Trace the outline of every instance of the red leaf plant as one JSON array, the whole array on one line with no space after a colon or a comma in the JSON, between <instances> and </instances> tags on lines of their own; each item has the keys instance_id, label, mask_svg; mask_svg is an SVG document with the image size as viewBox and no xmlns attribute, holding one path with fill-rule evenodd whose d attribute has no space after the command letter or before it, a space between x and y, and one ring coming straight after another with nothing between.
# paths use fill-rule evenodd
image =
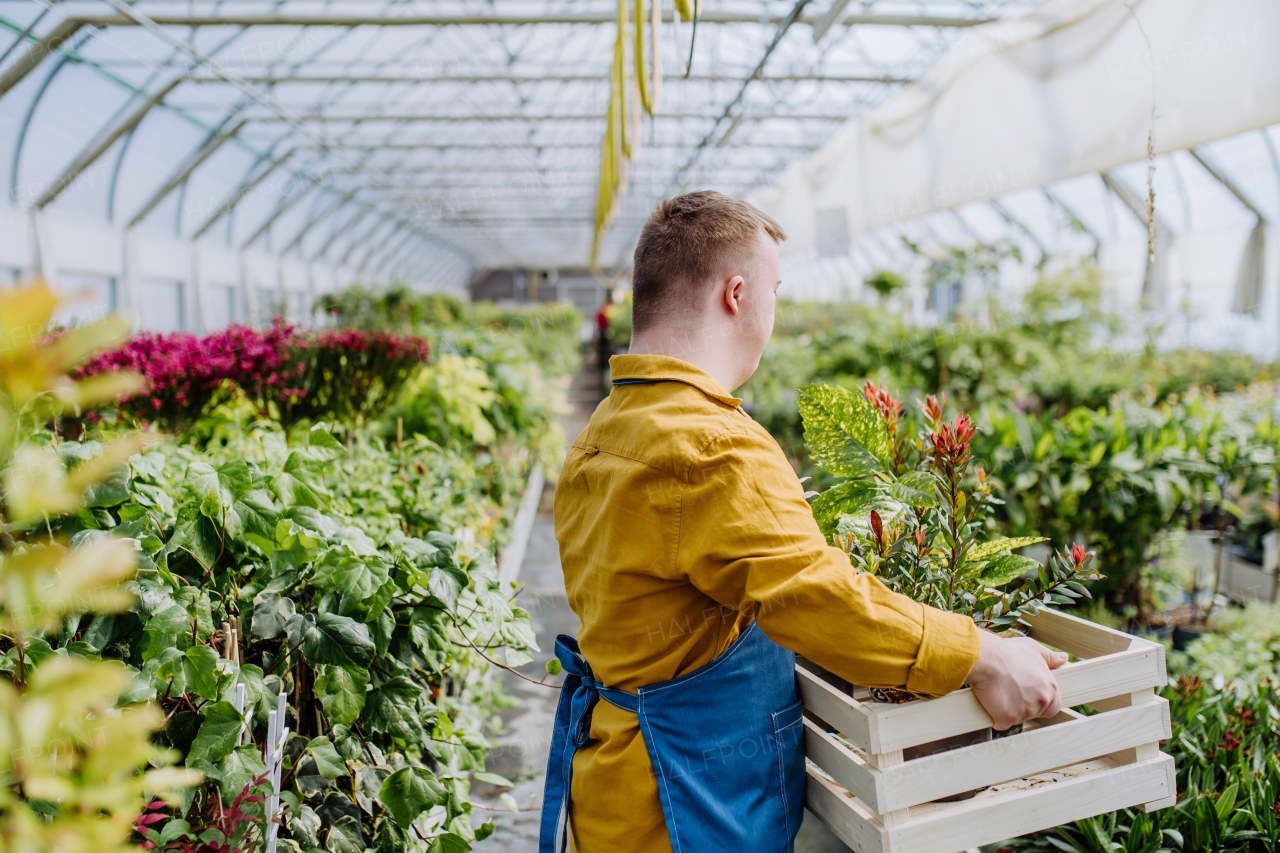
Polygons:
<instances>
[{"instance_id":1,"label":"red leaf plant","mask_svg":"<svg viewBox=\"0 0 1280 853\"><path fill-rule=\"evenodd\" d=\"M203 811L195 810L188 815L190 827L178 837L167 842L163 848L157 848L162 834L149 826L175 817L162 811L168 807L166 803L156 800L147 805L143 812L135 821L136 831L145 838L138 845L145 850L175 850L184 853L254 853L260 845L259 839L253 836L252 830L262 823L262 817L245 811L245 807L251 804L265 802L265 798L250 791L269 784L268 774L264 773L251 779L236 797L229 808L223 805L220 794L208 800Z\"/></svg>"}]
</instances>

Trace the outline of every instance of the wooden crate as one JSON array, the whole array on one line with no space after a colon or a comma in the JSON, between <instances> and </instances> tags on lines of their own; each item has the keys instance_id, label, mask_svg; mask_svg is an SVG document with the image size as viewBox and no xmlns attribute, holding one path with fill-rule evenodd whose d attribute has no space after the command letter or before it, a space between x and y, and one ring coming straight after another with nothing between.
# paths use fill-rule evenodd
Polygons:
<instances>
[{"instance_id":1,"label":"wooden crate","mask_svg":"<svg viewBox=\"0 0 1280 853\"><path fill-rule=\"evenodd\" d=\"M1033 638L1080 658L1055 671L1064 710L1053 718L1030 721L1021 733L904 762L902 750L990 727L991 721L968 687L934 700L895 705L875 702L865 688L850 685L803 660L796 669L803 704L808 770L806 806L857 853L952 853L1127 807L1150 811L1173 805L1176 795L1173 758L1159 751L1159 742L1171 736L1168 702L1154 694L1167 681L1163 646L1047 609L1031 620ZM941 798L983 788L972 798L956 802L937 802ZM1085 716L1068 708L1083 705L1101 713Z\"/></svg>"}]
</instances>

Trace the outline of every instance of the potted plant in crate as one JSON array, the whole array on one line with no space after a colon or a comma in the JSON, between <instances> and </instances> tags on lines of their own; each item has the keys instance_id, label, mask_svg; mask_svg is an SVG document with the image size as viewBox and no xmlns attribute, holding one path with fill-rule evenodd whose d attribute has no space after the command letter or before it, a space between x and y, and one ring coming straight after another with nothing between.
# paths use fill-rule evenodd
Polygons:
<instances>
[{"instance_id":1,"label":"potted plant in crate","mask_svg":"<svg viewBox=\"0 0 1280 853\"><path fill-rule=\"evenodd\" d=\"M1023 633L1026 617L1048 603L1067 604L1090 593L1084 583L1101 577L1089 567L1093 555L1077 545L1052 555L1046 566L1012 551L1046 541L1043 537L989 538L987 520L999 500L993 496L991 480L969 453L975 427L965 413L946 424L940 401L930 394L920 406L926 427L912 435L902 402L868 381L860 396L841 387L818 385L802 388L799 402L809 454L818 467L847 480L815 497L812 505L816 520L833 542L848 553L855 570L872 572L891 588L930 606L971 615L977 624L996 633ZM885 691L885 698L902 698Z\"/></svg>"},{"instance_id":2,"label":"potted plant in crate","mask_svg":"<svg viewBox=\"0 0 1280 853\"><path fill-rule=\"evenodd\" d=\"M973 460L969 447L976 429L965 413L946 424L941 413L945 398L926 397L920 407L925 426L913 435L902 403L886 389L867 382L860 395L840 387L817 385L801 389L800 405L809 453L821 468L849 479L815 497L814 515L835 544L849 554L854 570L875 573L886 585L922 603L971 616L979 626L997 633L1019 633L1023 615L1033 615L1046 603L1068 603L1089 593L1084 583L1100 576L1088 567L1093 555L1077 545L1051 556L1046 566L1011 551L1047 540L1042 537L988 538L986 522L997 500L985 470ZM1021 726L1000 733L988 728L908 749L903 756L908 760L1018 732ZM880 702L901 703L917 698L908 692L891 688L871 688L871 696ZM968 790L949 799L966 799L976 792Z\"/></svg>"},{"instance_id":3,"label":"potted plant in crate","mask_svg":"<svg viewBox=\"0 0 1280 853\"><path fill-rule=\"evenodd\" d=\"M1085 583L1099 578L1089 552L1074 544L1040 563L1013 551L1045 541L1042 537L995 538L987 521L996 503L990 479L969 451L975 428L966 414L945 422L941 402L930 395L921 404L922 424L917 430L888 390L868 383L860 394L822 384L801 388L799 402L809 454L818 467L844 480L820 493L811 491L813 514L826 535L849 555L853 572L872 572L888 586L928 605L968 615L980 626L997 633L1028 635L1073 654L1078 662L1055 671L1065 709L1052 719L1034 721L991 744L990 719L967 687L929 702L904 691L856 687L803 661L796 674L806 711L806 751L810 761L807 806L858 851L912 850L918 853L946 853L1109 811L1123 803L1150 809L1173 803L1173 761L1158 751L1158 741L1169 736L1168 705L1152 691L1166 682L1162 647L1046 608L1090 595ZM1069 709L1085 704L1098 713L1089 717Z\"/></svg>"}]
</instances>

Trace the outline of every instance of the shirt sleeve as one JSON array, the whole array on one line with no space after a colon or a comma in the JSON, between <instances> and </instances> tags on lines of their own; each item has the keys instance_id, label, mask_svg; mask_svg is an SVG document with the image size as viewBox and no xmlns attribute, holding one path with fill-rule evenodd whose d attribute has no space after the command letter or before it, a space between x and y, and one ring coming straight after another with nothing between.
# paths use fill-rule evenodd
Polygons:
<instances>
[{"instance_id":1,"label":"shirt sleeve","mask_svg":"<svg viewBox=\"0 0 1280 853\"><path fill-rule=\"evenodd\" d=\"M865 686L901 687L930 698L960 688L980 653L979 631L971 618L925 606L889 589L874 575L855 572L846 553L828 544L818 527L795 474L773 440L747 433L721 435L714 439L691 466L680 502L677 566L698 589L725 606L741 608L755 601L760 628L776 643L801 654L843 678Z\"/></svg>"}]
</instances>

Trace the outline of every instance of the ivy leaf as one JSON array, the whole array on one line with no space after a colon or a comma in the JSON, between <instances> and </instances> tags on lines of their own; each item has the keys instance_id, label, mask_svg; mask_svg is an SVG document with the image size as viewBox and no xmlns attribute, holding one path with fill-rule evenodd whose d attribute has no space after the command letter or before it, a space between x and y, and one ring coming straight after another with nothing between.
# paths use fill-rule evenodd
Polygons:
<instances>
[{"instance_id":1,"label":"ivy leaf","mask_svg":"<svg viewBox=\"0 0 1280 853\"><path fill-rule=\"evenodd\" d=\"M1048 541L1046 537L1028 536L1022 537L999 539L980 544L969 550L966 556L968 560L972 561L992 556L1001 552L1015 550L1029 545Z\"/></svg>"},{"instance_id":2,"label":"ivy leaf","mask_svg":"<svg viewBox=\"0 0 1280 853\"><path fill-rule=\"evenodd\" d=\"M348 771L344 762L327 736L320 736L308 742L306 749L315 759L320 774L328 779L333 779L347 775Z\"/></svg>"},{"instance_id":3,"label":"ivy leaf","mask_svg":"<svg viewBox=\"0 0 1280 853\"><path fill-rule=\"evenodd\" d=\"M891 449L883 418L875 408L860 395L838 386L812 385L799 389L798 402L803 422L806 445L815 463L835 475L853 478L862 478L888 467Z\"/></svg>"},{"instance_id":4,"label":"ivy leaf","mask_svg":"<svg viewBox=\"0 0 1280 853\"><path fill-rule=\"evenodd\" d=\"M978 578L985 584L989 586L998 587L1017 579L1027 572L1039 568L1039 563L1029 558L1018 555L1002 555L987 560L978 572Z\"/></svg>"},{"instance_id":5,"label":"ivy leaf","mask_svg":"<svg viewBox=\"0 0 1280 853\"><path fill-rule=\"evenodd\" d=\"M89 508L114 507L130 499L129 481L130 477L130 468L126 463L121 466L113 470L103 478L90 484L86 490L82 502L83 506Z\"/></svg>"},{"instance_id":6,"label":"ivy leaf","mask_svg":"<svg viewBox=\"0 0 1280 853\"><path fill-rule=\"evenodd\" d=\"M287 622L295 615L296 609L293 601L273 591L263 591L254 596L254 605L250 633L253 641L273 639L284 635Z\"/></svg>"},{"instance_id":7,"label":"ivy leaf","mask_svg":"<svg viewBox=\"0 0 1280 853\"><path fill-rule=\"evenodd\" d=\"M432 567L426 585L430 594L438 598L452 609L456 606L462 590L466 588L468 581L468 577L465 571L451 561L448 565Z\"/></svg>"},{"instance_id":8,"label":"ivy leaf","mask_svg":"<svg viewBox=\"0 0 1280 853\"><path fill-rule=\"evenodd\" d=\"M835 530L840 515L857 515L875 506L877 494L874 484L864 480L851 480L827 490L814 500L811 506L815 520L825 536L829 537Z\"/></svg>"},{"instance_id":9,"label":"ivy leaf","mask_svg":"<svg viewBox=\"0 0 1280 853\"><path fill-rule=\"evenodd\" d=\"M245 744L229 752L219 765L222 775L219 785L224 803L231 803L252 781L253 777L259 777L267 771L257 747L251 744ZM247 810L249 806L243 806Z\"/></svg>"},{"instance_id":10,"label":"ivy leaf","mask_svg":"<svg viewBox=\"0 0 1280 853\"><path fill-rule=\"evenodd\" d=\"M113 614L96 614L82 635L84 641L100 651L106 649L115 639L117 615Z\"/></svg>"},{"instance_id":11,"label":"ivy leaf","mask_svg":"<svg viewBox=\"0 0 1280 853\"><path fill-rule=\"evenodd\" d=\"M188 689L205 699L216 699L218 679L218 655L209 646L197 645L189 648L185 652L183 665Z\"/></svg>"},{"instance_id":12,"label":"ivy leaf","mask_svg":"<svg viewBox=\"0 0 1280 853\"><path fill-rule=\"evenodd\" d=\"M377 822L370 850L374 853L403 853L408 849L406 833L396 824L395 820L389 817L383 817Z\"/></svg>"},{"instance_id":13,"label":"ivy leaf","mask_svg":"<svg viewBox=\"0 0 1280 853\"><path fill-rule=\"evenodd\" d=\"M152 615L145 625L142 649L142 657L144 661L155 659L170 649L179 648L179 641L182 637L184 641L182 649L191 642L188 633L191 621L185 608L175 603Z\"/></svg>"},{"instance_id":14,"label":"ivy leaf","mask_svg":"<svg viewBox=\"0 0 1280 853\"><path fill-rule=\"evenodd\" d=\"M189 552L205 567L212 567L221 549L221 543L213 522L200 512L200 507L191 501L179 508L173 534L163 550L164 555Z\"/></svg>"},{"instance_id":15,"label":"ivy leaf","mask_svg":"<svg viewBox=\"0 0 1280 853\"><path fill-rule=\"evenodd\" d=\"M428 770L415 767L404 767L391 774L383 783L379 797L399 826L407 829L420 814L435 806L445 804L448 799L448 792Z\"/></svg>"},{"instance_id":16,"label":"ivy leaf","mask_svg":"<svg viewBox=\"0 0 1280 853\"><path fill-rule=\"evenodd\" d=\"M286 506L298 505L320 510L328 508L330 495L324 481L324 460L314 459L303 450L294 448L289 454L283 465L282 472L273 479L272 485L277 495Z\"/></svg>"},{"instance_id":17,"label":"ivy leaf","mask_svg":"<svg viewBox=\"0 0 1280 853\"><path fill-rule=\"evenodd\" d=\"M357 605L372 600L376 592L386 583L390 576L390 568L382 558L373 557L344 555L339 549L328 551L316 570L314 581L319 587L332 589L340 593L342 598L340 608L344 613L351 612Z\"/></svg>"},{"instance_id":18,"label":"ivy leaf","mask_svg":"<svg viewBox=\"0 0 1280 853\"><path fill-rule=\"evenodd\" d=\"M269 711L277 708L277 697L266 686L262 669L255 664L244 664L227 680L223 687L219 698L229 702L235 698L237 684L245 685L245 710L252 713L251 721L257 723L265 723Z\"/></svg>"},{"instance_id":19,"label":"ivy leaf","mask_svg":"<svg viewBox=\"0 0 1280 853\"><path fill-rule=\"evenodd\" d=\"M241 717L230 702L218 701L205 706L201 711L204 720L188 753L188 760L204 760L215 764L220 762L232 752L242 723Z\"/></svg>"},{"instance_id":20,"label":"ivy leaf","mask_svg":"<svg viewBox=\"0 0 1280 853\"><path fill-rule=\"evenodd\" d=\"M287 621L285 628L291 648L301 644L301 652L311 664L332 664L365 667L375 658L377 650L367 626L350 618L331 613L311 614L296 614Z\"/></svg>"},{"instance_id":21,"label":"ivy leaf","mask_svg":"<svg viewBox=\"0 0 1280 853\"><path fill-rule=\"evenodd\" d=\"M326 717L334 725L351 725L358 719L365 704L368 672L361 667L331 665L320 667L321 671L314 684L314 693L321 703Z\"/></svg>"},{"instance_id":22,"label":"ivy leaf","mask_svg":"<svg viewBox=\"0 0 1280 853\"><path fill-rule=\"evenodd\" d=\"M303 805L297 811L289 810L288 825L291 835L305 847L314 848L319 846L319 840L318 836L321 829L321 822L315 811L307 805Z\"/></svg>"},{"instance_id":23,"label":"ivy leaf","mask_svg":"<svg viewBox=\"0 0 1280 853\"><path fill-rule=\"evenodd\" d=\"M365 850L360 823L356 818L350 815L343 815L333 822L326 837L325 848L330 853L361 853Z\"/></svg>"},{"instance_id":24,"label":"ivy leaf","mask_svg":"<svg viewBox=\"0 0 1280 853\"><path fill-rule=\"evenodd\" d=\"M390 768L382 766L374 767L365 765L358 768L356 772L356 783L354 791L357 802L364 811L371 815L375 815L377 802L383 782L393 772Z\"/></svg>"},{"instance_id":25,"label":"ivy leaf","mask_svg":"<svg viewBox=\"0 0 1280 853\"><path fill-rule=\"evenodd\" d=\"M269 542L280 514L266 490L256 489L248 492L234 502L226 513L226 533L235 538L252 538Z\"/></svg>"},{"instance_id":26,"label":"ivy leaf","mask_svg":"<svg viewBox=\"0 0 1280 853\"><path fill-rule=\"evenodd\" d=\"M330 613L322 613L316 618L315 629L303 646L304 653L310 662L365 667L374 660L376 648L367 626L350 618Z\"/></svg>"},{"instance_id":27,"label":"ivy leaf","mask_svg":"<svg viewBox=\"0 0 1280 853\"><path fill-rule=\"evenodd\" d=\"M363 718L371 731L390 735L412 743L420 743L427 737L419 715L418 700L422 692L420 688L404 676L397 676L388 680L368 693L366 697Z\"/></svg>"},{"instance_id":28,"label":"ivy leaf","mask_svg":"<svg viewBox=\"0 0 1280 853\"><path fill-rule=\"evenodd\" d=\"M472 773L475 779L492 785L504 787L514 787L514 783L499 774L483 771Z\"/></svg>"},{"instance_id":29,"label":"ivy leaf","mask_svg":"<svg viewBox=\"0 0 1280 853\"><path fill-rule=\"evenodd\" d=\"M428 853L466 853L472 849L470 844L456 832L446 832L436 837L428 849Z\"/></svg>"}]
</instances>

